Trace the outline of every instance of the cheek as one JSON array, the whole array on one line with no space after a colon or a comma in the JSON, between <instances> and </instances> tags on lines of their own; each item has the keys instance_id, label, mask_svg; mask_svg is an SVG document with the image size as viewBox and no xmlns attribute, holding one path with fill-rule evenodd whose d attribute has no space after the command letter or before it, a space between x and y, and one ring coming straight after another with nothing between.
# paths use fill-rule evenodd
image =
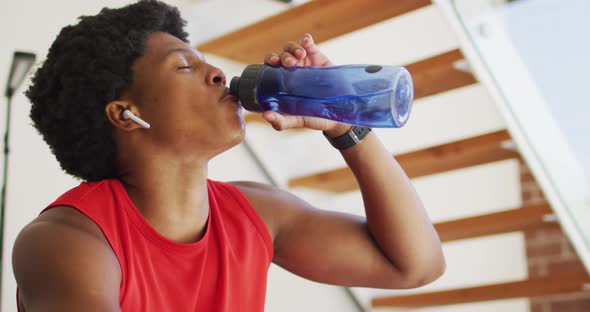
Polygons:
<instances>
[{"instance_id":1,"label":"cheek","mask_svg":"<svg viewBox=\"0 0 590 312\"><path fill-rule=\"evenodd\" d=\"M157 117L169 119L175 119L176 122L180 121L185 117L187 118L192 116L199 111L199 104L191 94L185 90L171 88L161 88L157 90L153 90L149 93L153 96L147 99L148 109Z\"/></svg>"}]
</instances>

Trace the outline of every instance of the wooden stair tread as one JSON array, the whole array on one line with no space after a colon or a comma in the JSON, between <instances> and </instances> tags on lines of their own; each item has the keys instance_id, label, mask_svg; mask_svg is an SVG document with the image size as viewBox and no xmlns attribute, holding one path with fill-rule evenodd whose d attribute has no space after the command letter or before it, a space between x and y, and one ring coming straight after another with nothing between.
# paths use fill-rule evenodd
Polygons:
<instances>
[{"instance_id":1,"label":"wooden stair tread","mask_svg":"<svg viewBox=\"0 0 590 312\"><path fill-rule=\"evenodd\" d=\"M526 280L501 283L487 285L454 289L421 293L409 295L376 297L371 300L372 307L422 307L469 303L485 301L510 299L517 298L525 298L583 292L588 292L588 290L584 290L584 285L590 283L590 278L585 272L554 275L537 278L530 278Z\"/></svg>"},{"instance_id":2,"label":"wooden stair tread","mask_svg":"<svg viewBox=\"0 0 590 312\"><path fill-rule=\"evenodd\" d=\"M394 156L410 178L414 178L473 166L519 157L518 151L504 147L502 143L512 139L506 130L498 131L458 141ZM345 192L358 189L358 185L349 167L344 167L296 178L290 179L288 183L289 187L304 187L333 192Z\"/></svg>"},{"instance_id":3,"label":"wooden stair tread","mask_svg":"<svg viewBox=\"0 0 590 312\"><path fill-rule=\"evenodd\" d=\"M333 0L317 0L308 2L235 31L199 45L198 49L204 52L217 55L247 64L261 63L265 55L272 51L281 51L286 39L297 39L307 32L312 33L317 44L412 11L430 5L431 0L374 0L370 1L360 0L349 0L345 1Z\"/></svg>"},{"instance_id":4,"label":"wooden stair tread","mask_svg":"<svg viewBox=\"0 0 590 312\"><path fill-rule=\"evenodd\" d=\"M534 227L540 226L545 224L545 216L553 213L548 203L534 205L529 205L509 210L497 212L438 223L434 224L436 230L442 243L457 240L511 232L516 231L525 230Z\"/></svg>"}]
</instances>

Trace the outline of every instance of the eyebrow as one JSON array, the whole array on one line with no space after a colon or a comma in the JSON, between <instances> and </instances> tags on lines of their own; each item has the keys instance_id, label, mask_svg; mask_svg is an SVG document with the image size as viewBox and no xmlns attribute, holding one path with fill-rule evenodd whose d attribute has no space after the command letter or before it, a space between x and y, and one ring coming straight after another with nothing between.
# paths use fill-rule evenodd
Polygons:
<instances>
[{"instance_id":1,"label":"eyebrow","mask_svg":"<svg viewBox=\"0 0 590 312\"><path fill-rule=\"evenodd\" d=\"M195 49L181 48L174 48L169 50L168 50L164 56L163 59L167 58L170 55L174 53L184 53L188 54L195 55L200 59L205 62L205 58L203 54L199 51Z\"/></svg>"}]
</instances>

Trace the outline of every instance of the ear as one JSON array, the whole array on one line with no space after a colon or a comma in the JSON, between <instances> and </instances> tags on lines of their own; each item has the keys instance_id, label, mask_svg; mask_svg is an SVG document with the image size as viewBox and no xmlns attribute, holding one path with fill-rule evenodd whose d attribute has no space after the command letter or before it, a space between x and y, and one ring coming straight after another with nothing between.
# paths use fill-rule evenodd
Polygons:
<instances>
[{"instance_id":1,"label":"ear","mask_svg":"<svg viewBox=\"0 0 590 312\"><path fill-rule=\"evenodd\" d=\"M123 116L123 112L126 110L130 110L133 114L139 117L140 114L136 106L131 105L129 102L123 101L114 101L109 103L105 107L105 112L111 124L117 128L124 131L129 131L137 129L142 127L135 122L129 119L125 119Z\"/></svg>"}]
</instances>

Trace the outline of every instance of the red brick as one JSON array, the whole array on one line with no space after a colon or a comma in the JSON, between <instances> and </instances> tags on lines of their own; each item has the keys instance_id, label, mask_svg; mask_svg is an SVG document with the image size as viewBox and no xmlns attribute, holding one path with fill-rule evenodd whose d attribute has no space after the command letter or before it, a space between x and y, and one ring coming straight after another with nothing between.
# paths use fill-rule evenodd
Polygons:
<instances>
[{"instance_id":1,"label":"red brick","mask_svg":"<svg viewBox=\"0 0 590 312\"><path fill-rule=\"evenodd\" d=\"M536 180L534 176L529 172L522 172L520 176L520 181L523 182L536 182Z\"/></svg>"},{"instance_id":2,"label":"red brick","mask_svg":"<svg viewBox=\"0 0 590 312\"><path fill-rule=\"evenodd\" d=\"M528 166L523 162L520 162L519 165L519 171L522 173L526 173L530 172L530 170Z\"/></svg>"},{"instance_id":3,"label":"red brick","mask_svg":"<svg viewBox=\"0 0 590 312\"><path fill-rule=\"evenodd\" d=\"M524 230L525 237L525 241L527 246L537 246L544 245L549 243L556 242L562 243L566 239L558 223L546 223L541 226L532 229Z\"/></svg>"},{"instance_id":4,"label":"red brick","mask_svg":"<svg viewBox=\"0 0 590 312\"><path fill-rule=\"evenodd\" d=\"M548 267L546 261L538 261L534 262L529 262L528 265L528 276L532 278L537 277L543 277L548 275Z\"/></svg>"},{"instance_id":5,"label":"red brick","mask_svg":"<svg viewBox=\"0 0 590 312\"><path fill-rule=\"evenodd\" d=\"M531 244L527 245L526 251L527 257L531 258L540 257L562 255L562 249L563 243L560 241L554 241L545 244L539 245L533 245Z\"/></svg>"},{"instance_id":6,"label":"red brick","mask_svg":"<svg viewBox=\"0 0 590 312\"><path fill-rule=\"evenodd\" d=\"M548 223L541 227L524 231L526 250L528 261L528 271L530 277L538 277L550 274L573 273L587 274L585 267L577 256L568 239L557 223ZM582 294L583 297L562 295L543 298L530 298L530 312L590 312L590 294L586 295ZM521 196L523 205L534 204L546 202L545 195L525 162L521 159L519 165L521 188Z\"/></svg>"},{"instance_id":7,"label":"red brick","mask_svg":"<svg viewBox=\"0 0 590 312\"><path fill-rule=\"evenodd\" d=\"M532 302L531 301L530 308L530 312L545 312L545 306L549 307L548 306L548 305L543 302L536 303Z\"/></svg>"},{"instance_id":8,"label":"red brick","mask_svg":"<svg viewBox=\"0 0 590 312\"><path fill-rule=\"evenodd\" d=\"M528 269L529 277L539 277L551 274L570 273L574 273L587 274L583 265L575 253L567 237L563 232L558 223L547 223L541 227L524 231L525 237L525 242L528 261ZM530 298L530 312L590 312L590 295L587 297L574 296L576 297L558 295L544 298Z\"/></svg>"},{"instance_id":9,"label":"red brick","mask_svg":"<svg viewBox=\"0 0 590 312\"><path fill-rule=\"evenodd\" d=\"M548 272L560 274L561 273L574 273L578 272L581 274L587 274L585 268L583 264L579 259L575 258L576 259L556 262L547 262L547 268Z\"/></svg>"},{"instance_id":10,"label":"red brick","mask_svg":"<svg viewBox=\"0 0 590 312\"><path fill-rule=\"evenodd\" d=\"M523 192L523 199L522 201L523 205L531 205L542 204L546 203L546 200L542 193L537 192L535 193L530 193L524 194Z\"/></svg>"},{"instance_id":11,"label":"red brick","mask_svg":"<svg viewBox=\"0 0 590 312\"><path fill-rule=\"evenodd\" d=\"M544 196L540 190L523 190L522 193L522 200L524 205L535 203L537 203L542 200L544 200Z\"/></svg>"},{"instance_id":12,"label":"red brick","mask_svg":"<svg viewBox=\"0 0 590 312\"><path fill-rule=\"evenodd\" d=\"M578 257L577 252L570 243L569 238L562 243L562 251L564 255L571 255L576 257L576 258Z\"/></svg>"},{"instance_id":13,"label":"red brick","mask_svg":"<svg viewBox=\"0 0 590 312\"><path fill-rule=\"evenodd\" d=\"M552 302L550 306L551 308L551 312L586 312L590 311L590 296L587 298L579 299L575 300L561 301Z\"/></svg>"},{"instance_id":14,"label":"red brick","mask_svg":"<svg viewBox=\"0 0 590 312\"><path fill-rule=\"evenodd\" d=\"M526 191L541 191L541 187L534 181L522 181L521 179L521 189L523 192Z\"/></svg>"}]
</instances>

